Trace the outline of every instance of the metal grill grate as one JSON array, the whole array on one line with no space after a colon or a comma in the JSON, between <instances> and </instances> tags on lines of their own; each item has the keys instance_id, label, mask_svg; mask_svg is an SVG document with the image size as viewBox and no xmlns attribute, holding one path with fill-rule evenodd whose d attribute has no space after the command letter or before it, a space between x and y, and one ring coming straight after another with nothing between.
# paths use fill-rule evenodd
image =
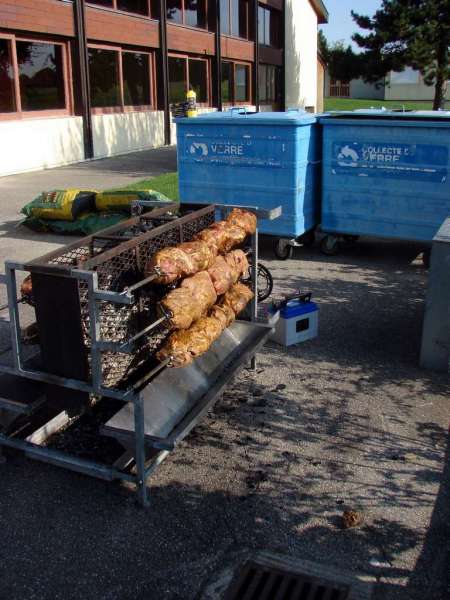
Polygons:
<instances>
[{"instance_id":1,"label":"metal grill grate","mask_svg":"<svg viewBox=\"0 0 450 600\"><path fill-rule=\"evenodd\" d=\"M301 574L278 568L273 568L251 561L246 564L225 596L225 600L344 600L348 598L350 591L350 587L344 584L331 582L314 576Z\"/></svg>"}]
</instances>

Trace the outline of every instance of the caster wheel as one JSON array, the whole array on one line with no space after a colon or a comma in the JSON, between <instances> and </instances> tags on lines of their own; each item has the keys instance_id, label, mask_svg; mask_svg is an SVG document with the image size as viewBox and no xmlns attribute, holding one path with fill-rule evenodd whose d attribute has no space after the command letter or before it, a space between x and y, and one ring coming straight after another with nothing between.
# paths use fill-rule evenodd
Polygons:
<instances>
[{"instance_id":1,"label":"caster wheel","mask_svg":"<svg viewBox=\"0 0 450 600\"><path fill-rule=\"evenodd\" d=\"M303 245L303 246L308 248L313 246L315 242L315 234L314 229L303 234L297 238L297 241Z\"/></svg>"},{"instance_id":2,"label":"caster wheel","mask_svg":"<svg viewBox=\"0 0 450 600\"><path fill-rule=\"evenodd\" d=\"M425 249L422 254L422 260L424 267L428 269L430 266L431 253L431 249L427 248L429 249Z\"/></svg>"},{"instance_id":3,"label":"caster wheel","mask_svg":"<svg viewBox=\"0 0 450 600\"><path fill-rule=\"evenodd\" d=\"M339 249L339 242L337 238L333 236L327 236L322 239L320 245L320 249L322 253L328 256L334 256L338 253Z\"/></svg>"},{"instance_id":4,"label":"caster wheel","mask_svg":"<svg viewBox=\"0 0 450 600\"><path fill-rule=\"evenodd\" d=\"M293 255L293 247L289 244L287 239L280 238L275 242L274 250L275 256L281 260L291 259Z\"/></svg>"}]
</instances>

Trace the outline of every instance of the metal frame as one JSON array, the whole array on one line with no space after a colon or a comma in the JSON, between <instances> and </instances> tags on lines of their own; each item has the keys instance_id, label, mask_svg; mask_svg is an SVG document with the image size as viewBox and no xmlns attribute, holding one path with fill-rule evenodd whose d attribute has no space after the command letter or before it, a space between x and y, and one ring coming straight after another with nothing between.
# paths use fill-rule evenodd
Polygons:
<instances>
[{"instance_id":1,"label":"metal frame","mask_svg":"<svg viewBox=\"0 0 450 600\"><path fill-rule=\"evenodd\" d=\"M100 338L99 303L103 301L129 305L136 302L135 291L152 280L157 275L148 277L122 292L113 292L99 289L97 271L48 264L48 260L58 255L59 251L27 264L9 261L5 263L6 279L13 359L13 367L0 363L0 372L91 394L95 398L101 397L134 403L134 457L125 452L127 459L119 460L111 466L84 459L42 446L27 439L12 438L0 430L0 447L7 446L24 451L26 456L109 481L118 479L136 484L139 502L144 506L149 505L148 491L146 485L147 479L175 446L177 442L185 437L210 407L229 380L245 362L254 361L254 355L265 340L257 346L246 350L240 359L228 371L226 376L216 381L208 392L181 421L167 438L156 438L144 434L144 404L140 390L167 366L167 361L160 364L133 385L124 390L111 389L104 386L102 380L101 351L107 349L122 352L131 352L135 341L158 325L164 318L157 320L124 343L106 342ZM56 269L61 276L74 278L87 284L90 326L91 381L85 381L63 377L30 366L31 359L25 360L23 354L17 290L17 271L42 271ZM257 322L257 291L258 235L257 230L251 241L253 257L252 264L252 289L254 296L251 306L251 322ZM155 233L160 234L175 223L166 223L153 230L121 243L120 248L131 247ZM54 417L53 434L70 420L64 411ZM264 218L276 218L281 212L280 208L269 212L249 207ZM88 267L95 268L114 248L85 263ZM12 406L6 399L0 406L17 414L21 406ZM146 463L146 452L148 448L157 449L157 453L150 462ZM135 463L134 474L124 470L133 458ZM121 227L116 226L96 235L112 234ZM195 214L206 214L215 207L211 206L198 210ZM30 413L42 403L37 402L27 410L21 411ZM189 215L176 220L177 226L189 219ZM232 206L216 206L224 213ZM140 218L130 219L127 223L138 223ZM91 240L96 236L90 236L84 240ZM124 468L116 467L122 463ZM77 244L68 247L73 249Z\"/></svg>"}]
</instances>

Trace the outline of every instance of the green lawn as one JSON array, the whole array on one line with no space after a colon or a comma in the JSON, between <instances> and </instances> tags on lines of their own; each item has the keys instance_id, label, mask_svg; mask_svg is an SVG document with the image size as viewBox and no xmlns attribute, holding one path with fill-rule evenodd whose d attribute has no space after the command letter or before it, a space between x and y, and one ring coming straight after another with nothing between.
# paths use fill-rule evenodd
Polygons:
<instances>
[{"instance_id":1,"label":"green lawn","mask_svg":"<svg viewBox=\"0 0 450 600\"><path fill-rule=\"evenodd\" d=\"M176 172L171 173L167 173L153 178L141 180L135 183L120 189L137 190L152 189L165 195L170 199L176 201L179 199L178 192L178 176Z\"/></svg>"},{"instance_id":2,"label":"green lawn","mask_svg":"<svg viewBox=\"0 0 450 600\"><path fill-rule=\"evenodd\" d=\"M403 107L408 110L432 110L432 102L420 101L412 101L408 102L379 100L367 99L369 100L361 99L335 98L325 98L324 107L325 111L346 110L350 110L373 107L378 108L384 107L394 109L402 109ZM447 103L447 108L450 108L450 103Z\"/></svg>"}]
</instances>

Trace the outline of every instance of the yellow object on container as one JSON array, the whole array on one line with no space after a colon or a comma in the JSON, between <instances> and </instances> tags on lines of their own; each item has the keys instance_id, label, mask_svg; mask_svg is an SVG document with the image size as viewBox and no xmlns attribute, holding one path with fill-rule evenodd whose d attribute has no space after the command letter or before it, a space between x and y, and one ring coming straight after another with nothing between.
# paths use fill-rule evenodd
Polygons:
<instances>
[{"instance_id":1,"label":"yellow object on container","mask_svg":"<svg viewBox=\"0 0 450 600\"><path fill-rule=\"evenodd\" d=\"M81 213L92 210L94 206L96 192L92 190L66 189L68 190L55 190L42 193L30 203L23 208L22 212L29 217L33 217L51 220L59 220L72 221L76 219Z\"/></svg>"},{"instance_id":2,"label":"yellow object on container","mask_svg":"<svg viewBox=\"0 0 450 600\"><path fill-rule=\"evenodd\" d=\"M198 113L196 106L196 94L194 90L189 90L186 94L186 115L188 118L193 117L197 117Z\"/></svg>"}]
</instances>

